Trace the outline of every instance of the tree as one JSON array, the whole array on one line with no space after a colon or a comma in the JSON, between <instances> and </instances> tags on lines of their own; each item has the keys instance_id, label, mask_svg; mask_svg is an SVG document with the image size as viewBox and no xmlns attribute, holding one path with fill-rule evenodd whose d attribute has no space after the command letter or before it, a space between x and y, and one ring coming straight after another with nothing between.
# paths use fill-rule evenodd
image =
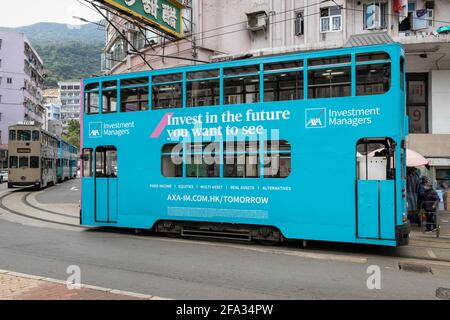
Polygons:
<instances>
[{"instance_id":1,"label":"tree","mask_svg":"<svg viewBox=\"0 0 450 320\"><path fill-rule=\"evenodd\" d=\"M68 123L68 129L67 134L63 134L63 139L69 143L79 148L80 144L80 125L79 121L74 120L70 120Z\"/></svg>"}]
</instances>

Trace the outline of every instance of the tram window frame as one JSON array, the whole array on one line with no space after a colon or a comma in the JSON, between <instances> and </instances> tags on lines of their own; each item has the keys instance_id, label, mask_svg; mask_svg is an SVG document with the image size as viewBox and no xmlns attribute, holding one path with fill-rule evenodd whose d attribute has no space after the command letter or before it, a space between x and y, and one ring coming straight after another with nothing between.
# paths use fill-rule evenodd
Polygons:
<instances>
[{"instance_id":1,"label":"tram window frame","mask_svg":"<svg viewBox=\"0 0 450 320\"><path fill-rule=\"evenodd\" d=\"M89 92L85 92L85 110L86 114L91 115L99 114L100 104L100 95L99 91L87 91ZM92 104L93 101L97 101L97 104Z\"/></svg>"},{"instance_id":2,"label":"tram window frame","mask_svg":"<svg viewBox=\"0 0 450 320\"><path fill-rule=\"evenodd\" d=\"M102 86L102 91L101 95L102 99L102 114L110 113L114 113L118 111L118 97L117 84L115 87L107 88L103 88Z\"/></svg>"},{"instance_id":3,"label":"tram window frame","mask_svg":"<svg viewBox=\"0 0 450 320\"><path fill-rule=\"evenodd\" d=\"M35 169L39 168L39 162L40 164L39 157L40 156L30 156L30 168Z\"/></svg>"},{"instance_id":4,"label":"tram window frame","mask_svg":"<svg viewBox=\"0 0 450 320\"><path fill-rule=\"evenodd\" d=\"M373 52L356 53L355 57L355 75L356 81L355 85L356 91L356 96L362 96L382 94L387 93L390 89L392 85L392 65L390 55L384 51L377 51Z\"/></svg>"},{"instance_id":5,"label":"tram window frame","mask_svg":"<svg viewBox=\"0 0 450 320\"><path fill-rule=\"evenodd\" d=\"M207 70L203 70L192 72L188 72L186 75L186 107L195 107L212 106L216 106L221 104L220 99L220 90L221 86L220 73L220 69L209 69Z\"/></svg>"},{"instance_id":6,"label":"tram window frame","mask_svg":"<svg viewBox=\"0 0 450 320\"><path fill-rule=\"evenodd\" d=\"M260 141L228 141L224 143L223 162L223 178L260 178ZM228 160L232 158L232 162ZM251 174L247 173L251 171Z\"/></svg>"},{"instance_id":7,"label":"tram window frame","mask_svg":"<svg viewBox=\"0 0 450 320\"><path fill-rule=\"evenodd\" d=\"M165 177L169 177L176 178L183 177L183 167L184 163L183 158L183 154L184 148L183 143L169 143L171 144L166 144L162 146L161 151L161 175Z\"/></svg>"},{"instance_id":8,"label":"tram window frame","mask_svg":"<svg viewBox=\"0 0 450 320\"><path fill-rule=\"evenodd\" d=\"M18 157L16 156L10 156L9 159L9 168L12 169L16 169L20 168L18 166Z\"/></svg>"},{"instance_id":9,"label":"tram window frame","mask_svg":"<svg viewBox=\"0 0 450 320\"><path fill-rule=\"evenodd\" d=\"M18 159L18 168L24 168L28 169L30 167L29 158L28 156L19 156ZM26 160L26 164L25 166L23 162L21 161Z\"/></svg>"},{"instance_id":10,"label":"tram window frame","mask_svg":"<svg viewBox=\"0 0 450 320\"><path fill-rule=\"evenodd\" d=\"M297 59L295 60L280 61L263 64L264 76L264 102L286 101L293 100L304 100L304 59ZM284 89L280 87L280 83L288 83L294 80L296 80L294 88L290 88ZM286 77L290 75L294 75L294 79L286 80L289 78L283 79L278 79L278 77ZM281 95L282 92L291 92L291 97L286 97L285 95ZM268 84L272 84L276 85L271 88ZM271 81L271 76L276 78ZM272 98L268 98L272 92Z\"/></svg>"},{"instance_id":11,"label":"tram window frame","mask_svg":"<svg viewBox=\"0 0 450 320\"><path fill-rule=\"evenodd\" d=\"M9 139L10 141L14 141L16 140L17 132L15 129L10 129L9 132Z\"/></svg>"},{"instance_id":12,"label":"tram window frame","mask_svg":"<svg viewBox=\"0 0 450 320\"><path fill-rule=\"evenodd\" d=\"M263 161L264 165L264 178L287 178L290 176L292 169L292 145L288 141L284 140L271 140L265 141L264 150L264 157ZM271 171L273 160L276 160L277 169L276 172ZM287 165L285 169L282 170L282 161L280 160L285 160ZM284 173L287 172L287 174Z\"/></svg>"},{"instance_id":13,"label":"tram window frame","mask_svg":"<svg viewBox=\"0 0 450 320\"><path fill-rule=\"evenodd\" d=\"M356 180L396 180L396 161L397 145L392 138L387 137L385 138L361 138L356 145ZM376 173L371 175L371 171L369 169L369 158L376 162L375 166L385 166L385 173Z\"/></svg>"},{"instance_id":14,"label":"tram window frame","mask_svg":"<svg viewBox=\"0 0 450 320\"><path fill-rule=\"evenodd\" d=\"M93 149L91 148L83 148L82 155L82 166L83 170L82 175L84 177L91 177L93 176L92 163L92 159Z\"/></svg>"},{"instance_id":15,"label":"tram window frame","mask_svg":"<svg viewBox=\"0 0 450 320\"><path fill-rule=\"evenodd\" d=\"M260 84L261 64L251 64L249 65L243 65L232 67L223 68L223 105L246 104L259 103L261 99ZM254 88L250 87L254 86Z\"/></svg>"},{"instance_id":16,"label":"tram window frame","mask_svg":"<svg viewBox=\"0 0 450 320\"><path fill-rule=\"evenodd\" d=\"M95 177L102 178L118 178L118 153L116 148L112 146L107 147L97 147L95 151ZM100 159L97 155L101 154Z\"/></svg>"},{"instance_id":17,"label":"tram window frame","mask_svg":"<svg viewBox=\"0 0 450 320\"><path fill-rule=\"evenodd\" d=\"M152 110L172 109L179 108L183 108L184 93L183 84L183 73L174 73L172 74L154 75L152 77L151 100ZM168 92L171 97L167 98L159 98L158 96ZM168 105L162 102L166 102L170 101Z\"/></svg>"},{"instance_id":18,"label":"tram window frame","mask_svg":"<svg viewBox=\"0 0 450 320\"><path fill-rule=\"evenodd\" d=\"M17 141L31 141L31 130L22 129L18 129L20 130L17 130ZM25 134L25 139L23 135L21 134ZM27 135L28 137L27 139L26 137Z\"/></svg>"},{"instance_id":19,"label":"tram window frame","mask_svg":"<svg viewBox=\"0 0 450 320\"><path fill-rule=\"evenodd\" d=\"M32 133L32 141L39 141L40 139L40 131L38 130L33 130Z\"/></svg>"},{"instance_id":20,"label":"tram window frame","mask_svg":"<svg viewBox=\"0 0 450 320\"><path fill-rule=\"evenodd\" d=\"M212 141L213 142L191 143L186 145L185 161L184 165L187 178L220 178L221 154L221 143ZM195 176L193 173L192 168L195 168Z\"/></svg>"},{"instance_id":21,"label":"tram window frame","mask_svg":"<svg viewBox=\"0 0 450 320\"><path fill-rule=\"evenodd\" d=\"M121 87L120 92L120 112L128 112L145 111L149 111L149 91L148 86L144 86L136 87ZM134 94L130 94L127 100L124 99L126 92L131 92L134 91Z\"/></svg>"},{"instance_id":22,"label":"tram window frame","mask_svg":"<svg viewBox=\"0 0 450 320\"><path fill-rule=\"evenodd\" d=\"M346 55L328 56L311 58L307 59L307 95L308 99L336 98L341 97L347 97L352 96L352 74L353 72L351 54L344 54ZM345 79L341 79L337 76L345 76ZM328 78L329 82L323 81ZM335 79L338 81L331 81Z\"/></svg>"},{"instance_id":23,"label":"tram window frame","mask_svg":"<svg viewBox=\"0 0 450 320\"><path fill-rule=\"evenodd\" d=\"M347 66L332 66L324 68L323 66L314 68L308 68L308 99L322 99L331 98L348 97L352 96L352 69L351 64ZM329 78L329 82L325 84L325 78ZM342 78L336 77L338 76L342 76ZM334 78L338 81L333 81Z\"/></svg>"}]
</instances>

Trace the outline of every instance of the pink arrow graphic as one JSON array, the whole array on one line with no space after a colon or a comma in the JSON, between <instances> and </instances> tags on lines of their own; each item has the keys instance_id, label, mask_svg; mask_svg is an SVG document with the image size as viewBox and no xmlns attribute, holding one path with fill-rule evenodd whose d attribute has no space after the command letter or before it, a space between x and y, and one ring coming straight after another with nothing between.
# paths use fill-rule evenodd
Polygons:
<instances>
[{"instance_id":1,"label":"pink arrow graphic","mask_svg":"<svg viewBox=\"0 0 450 320\"><path fill-rule=\"evenodd\" d=\"M173 112L169 112L165 114L160 121L151 135L150 138L158 138L161 134L164 129L167 125L170 117L174 114Z\"/></svg>"}]
</instances>

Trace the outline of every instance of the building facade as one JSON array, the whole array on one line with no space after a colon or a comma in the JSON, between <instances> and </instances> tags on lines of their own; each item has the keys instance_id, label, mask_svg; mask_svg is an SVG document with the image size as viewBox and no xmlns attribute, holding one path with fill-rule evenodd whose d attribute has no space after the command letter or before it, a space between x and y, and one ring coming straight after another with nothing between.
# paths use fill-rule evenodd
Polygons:
<instances>
[{"instance_id":1,"label":"building facade","mask_svg":"<svg viewBox=\"0 0 450 320\"><path fill-rule=\"evenodd\" d=\"M61 104L61 118L63 129L66 129L70 120L74 120L79 121L80 113L80 81L68 81L66 82L58 82L59 90L59 96Z\"/></svg>"},{"instance_id":2,"label":"building facade","mask_svg":"<svg viewBox=\"0 0 450 320\"><path fill-rule=\"evenodd\" d=\"M410 133L407 145L430 159L431 169L425 173L431 176L439 188L445 183L450 183L450 94L450 34L438 33L439 27L450 26L450 0L412 1L390 0L338 0L328 1L306 0L227 0L193 0L187 1L192 10L187 11L184 31L187 37L175 42L169 42L147 31L145 35L128 21L114 15L109 15L112 22L145 57L147 64L137 53L130 54L132 48L110 23L107 28L102 65L105 73L117 74L151 69L147 63L154 69L167 68L198 63L198 62L169 58L173 56L204 61L218 61L237 58L336 48L345 46L352 38L362 36L369 40L381 34L387 34L393 40L402 44L406 53L407 93L407 111L410 121Z\"/></svg>"},{"instance_id":3,"label":"building facade","mask_svg":"<svg viewBox=\"0 0 450 320\"><path fill-rule=\"evenodd\" d=\"M23 33L5 32L0 32L0 128L2 139L2 143L8 143L8 127L21 121L33 121L42 125L45 121L45 111L42 101L43 78L44 72L42 60L32 46L30 42Z\"/></svg>"}]
</instances>

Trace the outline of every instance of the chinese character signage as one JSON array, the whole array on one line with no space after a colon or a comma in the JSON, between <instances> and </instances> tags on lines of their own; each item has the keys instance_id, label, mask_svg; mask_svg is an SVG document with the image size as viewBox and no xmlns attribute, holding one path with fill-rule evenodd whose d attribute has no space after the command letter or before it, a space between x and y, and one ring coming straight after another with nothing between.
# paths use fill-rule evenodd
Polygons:
<instances>
[{"instance_id":1,"label":"chinese character signage","mask_svg":"<svg viewBox=\"0 0 450 320\"><path fill-rule=\"evenodd\" d=\"M135 17L175 37L182 37L182 4L174 0L103 0L102 2L115 9L122 10Z\"/></svg>"}]
</instances>

